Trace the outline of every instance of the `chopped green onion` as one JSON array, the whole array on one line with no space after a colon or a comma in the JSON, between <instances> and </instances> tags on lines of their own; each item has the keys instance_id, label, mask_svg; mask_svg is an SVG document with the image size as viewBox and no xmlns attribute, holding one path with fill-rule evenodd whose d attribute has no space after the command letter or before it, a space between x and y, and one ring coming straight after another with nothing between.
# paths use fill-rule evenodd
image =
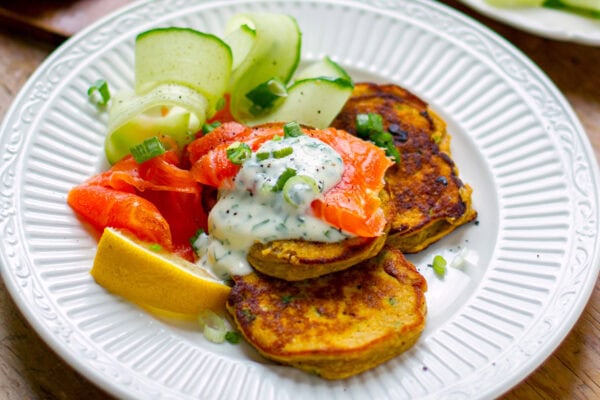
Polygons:
<instances>
[{"instance_id":1,"label":"chopped green onion","mask_svg":"<svg viewBox=\"0 0 600 400\"><path fill-rule=\"evenodd\" d=\"M162 250L162 246L161 245L157 243L154 243L149 245L149 249L155 252L160 252Z\"/></svg>"},{"instance_id":2,"label":"chopped green onion","mask_svg":"<svg viewBox=\"0 0 600 400\"><path fill-rule=\"evenodd\" d=\"M446 271L446 265L447 263L443 256L437 255L433 258L433 262L432 266L434 271L438 276L442 277L445 275Z\"/></svg>"},{"instance_id":3,"label":"chopped green onion","mask_svg":"<svg viewBox=\"0 0 600 400\"><path fill-rule=\"evenodd\" d=\"M271 154L268 152L257 152L255 155L257 160L259 161L263 161L269 158Z\"/></svg>"},{"instance_id":4,"label":"chopped green onion","mask_svg":"<svg viewBox=\"0 0 600 400\"><path fill-rule=\"evenodd\" d=\"M233 331L228 331L225 335L225 340L232 344L237 344L239 343L241 339L241 335L239 332Z\"/></svg>"},{"instance_id":5,"label":"chopped green onion","mask_svg":"<svg viewBox=\"0 0 600 400\"><path fill-rule=\"evenodd\" d=\"M280 80L276 78L272 78L260 84L246 94L246 97L253 103L250 112L255 115L257 115L272 107L277 100L287 96L287 90L284 83Z\"/></svg>"},{"instance_id":6,"label":"chopped green onion","mask_svg":"<svg viewBox=\"0 0 600 400\"><path fill-rule=\"evenodd\" d=\"M102 105L102 106L107 104L111 97L109 88L107 82L103 79L99 79L93 83L93 85L88 88L87 94L91 101L98 105Z\"/></svg>"},{"instance_id":7,"label":"chopped green onion","mask_svg":"<svg viewBox=\"0 0 600 400\"><path fill-rule=\"evenodd\" d=\"M291 178L296 175L296 170L292 168L286 168L286 170L280 175L272 189L273 192L277 192L282 191L283 188L286 182Z\"/></svg>"},{"instance_id":8,"label":"chopped green onion","mask_svg":"<svg viewBox=\"0 0 600 400\"><path fill-rule=\"evenodd\" d=\"M304 134L298 122L294 121L292 121L284 125L283 129L285 138L289 138L301 136Z\"/></svg>"},{"instance_id":9,"label":"chopped green onion","mask_svg":"<svg viewBox=\"0 0 600 400\"><path fill-rule=\"evenodd\" d=\"M140 164L153 158L161 155L165 153L165 148L157 137L156 136L146 139L141 143L134 146L129 149L134 158L137 163Z\"/></svg>"},{"instance_id":10,"label":"chopped green onion","mask_svg":"<svg viewBox=\"0 0 600 400\"><path fill-rule=\"evenodd\" d=\"M247 159L251 156L252 152L251 148L245 143L235 142L228 146L226 150L228 159L234 164L240 165Z\"/></svg>"},{"instance_id":11,"label":"chopped green onion","mask_svg":"<svg viewBox=\"0 0 600 400\"><path fill-rule=\"evenodd\" d=\"M196 231L196 232L193 236L189 238L189 242L194 248L194 244L198 239L204 232L205 231L201 228Z\"/></svg>"},{"instance_id":12,"label":"chopped green onion","mask_svg":"<svg viewBox=\"0 0 600 400\"><path fill-rule=\"evenodd\" d=\"M301 175L296 175L287 179L282 190L284 199L290 204L296 207L298 207L308 199L302 194L308 194L311 202L313 200L315 195L320 193L317 183L312 177Z\"/></svg>"},{"instance_id":13,"label":"chopped green onion","mask_svg":"<svg viewBox=\"0 0 600 400\"><path fill-rule=\"evenodd\" d=\"M366 139L370 139L371 135L381 132L383 132L383 120L381 115L376 113L361 113L356 115L356 131L359 137Z\"/></svg>"},{"instance_id":14,"label":"chopped green onion","mask_svg":"<svg viewBox=\"0 0 600 400\"><path fill-rule=\"evenodd\" d=\"M278 159L286 157L292 154L293 153L293 149L290 145L289 147L286 147L273 151L273 154L272 152L274 158Z\"/></svg>"},{"instance_id":15,"label":"chopped green onion","mask_svg":"<svg viewBox=\"0 0 600 400\"><path fill-rule=\"evenodd\" d=\"M392 158L395 162L399 162L401 157L399 152L394 144L393 135L389 132L384 131L383 126L383 119L381 115L376 113L366 113L368 114L361 113L356 115L356 129L357 135L363 139L371 141L378 146L386 150L386 155Z\"/></svg>"},{"instance_id":16,"label":"chopped green onion","mask_svg":"<svg viewBox=\"0 0 600 400\"><path fill-rule=\"evenodd\" d=\"M221 317L211 310L207 309L201 311L198 317L198 321L201 329L205 337L210 341L214 343L222 343L225 341L225 337L228 331L225 321L225 319Z\"/></svg>"},{"instance_id":17,"label":"chopped green onion","mask_svg":"<svg viewBox=\"0 0 600 400\"><path fill-rule=\"evenodd\" d=\"M202 130L203 134L206 134L212 131L221 125L221 122L217 121L216 121L212 123L206 123L202 126Z\"/></svg>"}]
</instances>

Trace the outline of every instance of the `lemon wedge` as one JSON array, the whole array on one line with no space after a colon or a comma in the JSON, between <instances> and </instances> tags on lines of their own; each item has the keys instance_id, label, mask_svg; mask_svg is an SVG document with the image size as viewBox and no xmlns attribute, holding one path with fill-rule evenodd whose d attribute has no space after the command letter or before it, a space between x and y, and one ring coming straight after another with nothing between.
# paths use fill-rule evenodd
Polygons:
<instances>
[{"instance_id":1,"label":"lemon wedge","mask_svg":"<svg viewBox=\"0 0 600 400\"><path fill-rule=\"evenodd\" d=\"M152 244L141 242L113 228L105 228L100 240L91 273L96 282L109 291L145 308L159 313L182 318L195 318L203 310L209 309L222 313L231 288L219 280L208 271L197 265L179 257L158 249L154 250Z\"/></svg>"}]
</instances>

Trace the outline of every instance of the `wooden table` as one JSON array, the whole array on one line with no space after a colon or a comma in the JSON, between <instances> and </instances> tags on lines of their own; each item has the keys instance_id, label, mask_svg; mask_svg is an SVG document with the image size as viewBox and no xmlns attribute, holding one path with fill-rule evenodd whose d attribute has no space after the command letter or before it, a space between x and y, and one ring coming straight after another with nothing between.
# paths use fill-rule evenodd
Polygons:
<instances>
[{"instance_id":1,"label":"wooden table","mask_svg":"<svg viewBox=\"0 0 600 400\"><path fill-rule=\"evenodd\" d=\"M0 398L7 400L36 399L83 399L94 400L111 398L107 394L90 383L55 354L32 329L16 307L0 279ZM467 9L456 1L443 1L478 19L505 37L519 48L544 70L564 94L573 107L581 121L595 150L596 156L600 155L600 48L566 43L540 38L511 28L483 17ZM598 282L589 303L573 330L555 352L530 376L502 398L506 400L529 399L600 399L600 291ZM53 49L53 45L45 41L39 41L0 30L0 119L4 116L9 106L30 75Z\"/></svg>"}]
</instances>

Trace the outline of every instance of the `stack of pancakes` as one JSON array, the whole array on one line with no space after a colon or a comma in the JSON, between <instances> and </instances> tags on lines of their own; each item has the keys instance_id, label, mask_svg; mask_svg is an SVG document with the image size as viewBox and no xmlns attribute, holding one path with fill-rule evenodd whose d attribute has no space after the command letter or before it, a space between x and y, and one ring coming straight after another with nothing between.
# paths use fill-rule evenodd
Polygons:
<instances>
[{"instance_id":1,"label":"stack of pancakes","mask_svg":"<svg viewBox=\"0 0 600 400\"><path fill-rule=\"evenodd\" d=\"M386 233L378 238L352 238L339 243L317 243L298 240L287 240L253 245L247 258L256 271L248 275L235 277L227 308L245 339L267 358L302 369L328 379L342 379L370 369L398 355L414 344L424 328L427 310L425 301L426 281L402 254L420 251L477 216L471 205L471 188L459 179L457 169L450 155L450 138L444 122L419 98L399 86L358 83L353 94L332 125L356 135L356 114L377 113L383 117L384 129L391 133L402 159L386 172L384 191L380 194L388 222Z\"/></svg>"}]
</instances>

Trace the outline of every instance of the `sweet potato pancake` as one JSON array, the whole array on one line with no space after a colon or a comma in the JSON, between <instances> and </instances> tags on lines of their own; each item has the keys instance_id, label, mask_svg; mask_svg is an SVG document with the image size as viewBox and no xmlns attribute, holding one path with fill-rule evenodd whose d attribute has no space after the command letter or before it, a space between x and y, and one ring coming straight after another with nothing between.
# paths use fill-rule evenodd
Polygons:
<instances>
[{"instance_id":1,"label":"sweet potato pancake","mask_svg":"<svg viewBox=\"0 0 600 400\"><path fill-rule=\"evenodd\" d=\"M296 281L314 278L330 273L340 271L376 255L385 245L389 223L384 234L372 238L355 237L336 243L312 242L301 240L280 240L267 243L255 243L250 249L248 256L249 263L257 270L267 275L290 281ZM387 191L382 191L380 195L383 209L387 219L391 214Z\"/></svg>"},{"instance_id":2,"label":"sweet potato pancake","mask_svg":"<svg viewBox=\"0 0 600 400\"><path fill-rule=\"evenodd\" d=\"M458 227L476 218L476 212L471 205L472 188L460 180L457 167L451 158L450 149L450 136L447 131L445 122L430 109L426 103L410 92L396 85L378 85L371 83L357 83L351 97L332 125L337 128L356 134L355 122L357 114L366 113L379 113L383 118L384 129L393 135L394 143L401 156L400 162L388 169L385 178L391 204L387 206L394 208L387 244L408 253L418 252L440 239Z\"/></svg>"},{"instance_id":3,"label":"sweet potato pancake","mask_svg":"<svg viewBox=\"0 0 600 400\"><path fill-rule=\"evenodd\" d=\"M313 373L327 379L343 379L370 369L398 355L414 344L424 329L426 314L425 292L427 288L426 281L398 250L385 248L378 256L345 270L309 280L290 282L255 273L234 277L234 284L227 303L227 308L247 341L267 358Z\"/></svg>"},{"instance_id":4,"label":"sweet potato pancake","mask_svg":"<svg viewBox=\"0 0 600 400\"><path fill-rule=\"evenodd\" d=\"M359 237L348 239L338 243L311 242L300 240L282 240L270 242L265 244L257 243L252 246L248 254L248 261L255 269L268 275L291 281L295 281L312 278L349 268L361 261L376 255L386 242L386 235L373 238L363 238Z\"/></svg>"}]
</instances>

